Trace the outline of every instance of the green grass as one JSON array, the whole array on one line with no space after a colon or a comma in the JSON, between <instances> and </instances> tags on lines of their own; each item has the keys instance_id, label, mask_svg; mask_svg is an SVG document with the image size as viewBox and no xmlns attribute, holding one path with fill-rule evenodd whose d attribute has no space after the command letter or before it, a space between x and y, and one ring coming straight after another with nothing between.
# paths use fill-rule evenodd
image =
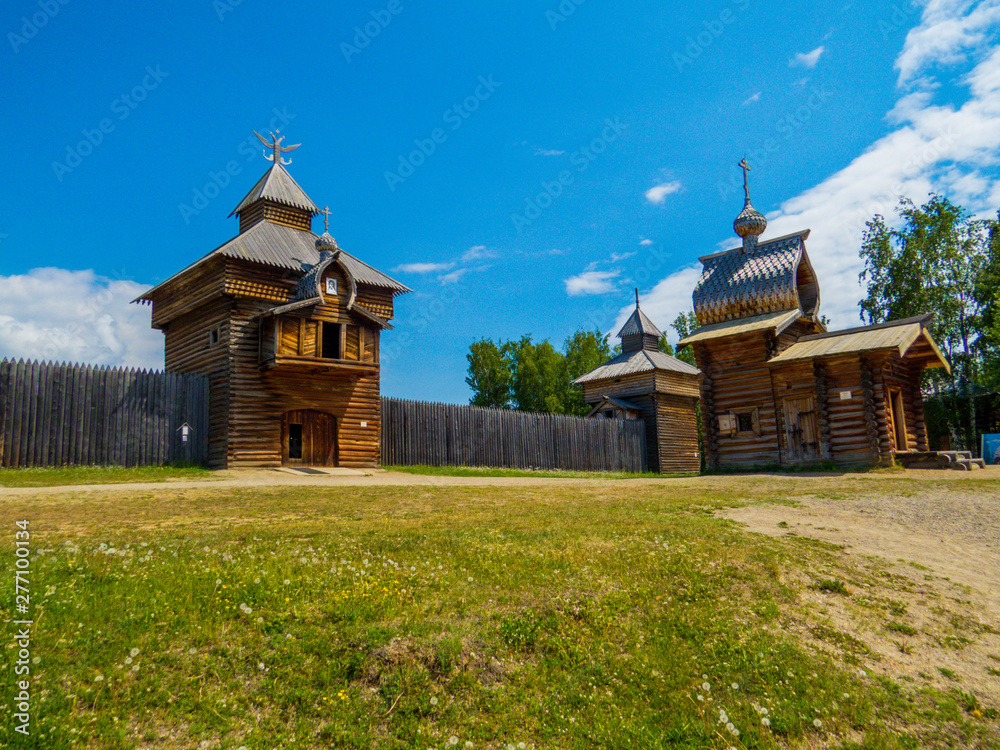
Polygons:
<instances>
[{"instance_id":1,"label":"green grass","mask_svg":"<svg viewBox=\"0 0 1000 750\"><path fill-rule=\"evenodd\" d=\"M656 478L694 476L690 474L681 474L663 475L652 473L612 472L594 472L563 470L537 470L483 467L465 467L416 465L414 466L389 466L383 467L389 471L419 475L438 476L481 477L597 479L621 479Z\"/></svg>"},{"instance_id":2,"label":"green grass","mask_svg":"<svg viewBox=\"0 0 1000 750\"><path fill-rule=\"evenodd\" d=\"M31 520L34 689L33 736L15 747L129 750L140 748L297 748L510 748L724 748L853 747L887 750L923 746L997 747L998 732L967 714L968 696L909 688L859 669L872 654L861 639L814 619L805 627L825 648L813 648L798 635L811 610L803 603L806 571L823 570L871 587L876 581L836 549L750 534L704 511L733 505L734 488L596 484L540 487L341 487L156 489L91 497L33 497L3 501L4 517ZM14 528L0 537L0 566L14 570ZM12 680L0 680L0 714L10 727ZM744 484L739 501L773 498L774 488ZM0 673L13 674L11 638L0 651ZM13 585L0 587L0 607L13 612Z\"/></svg>"},{"instance_id":3,"label":"green grass","mask_svg":"<svg viewBox=\"0 0 1000 750\"><path fill-rule=\"evenodd\" d=\"M92 466L71 466L67 467L46 467L15 469L0 469L0 487L32 487L147 482L162 482L172 479L207 479L212 477L212 471L199 467L136 467L132 468Z\"/></svg>"}]
</instances>

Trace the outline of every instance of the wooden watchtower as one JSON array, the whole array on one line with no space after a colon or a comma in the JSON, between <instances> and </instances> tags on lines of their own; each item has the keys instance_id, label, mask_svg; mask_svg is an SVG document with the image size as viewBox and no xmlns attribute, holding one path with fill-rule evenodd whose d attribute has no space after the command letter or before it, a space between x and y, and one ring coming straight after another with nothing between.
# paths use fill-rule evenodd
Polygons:
<instances>
[{"instance_id":1,"label":"wooden watchtower","mask_svg":"<svg viewBox=\"0 0 1000 750\"><path fill-rule=\"evenodd\" d=\"M166 370L207 374L210 378L209 463L215 468L282 465L372 467L380 464L380 335L391 327L394 296L411 290L340 248L328 231L329 209L320 210L293 179L281 154L298 147L281 145L284 137L275 132L270 143L258 136L274 154L266 156L273 164L231 213L239 217L239 234L137 299L152 306L152 326L164 331ZM328 229L319 237L310 230L313 217L323 213Z\"/></svg>"},{"instance_id":2,"label":"wooden watchtower","mask_svg":"<svg viewBox=\"0 0 1000 750\"><path fill-rule=\"evenodd\" d=\"M659 350L659 341L663 334L640 308L637 293L635 310L618 334L623 353L573 381L582 386L586 403L595 405L590 417L637 418L644 420L646 427L647 461L650 471L661 473L698 472L700 468L696 407L699 396L698 369Z\"/></svg>"},{"instance_id":3,"label":"wooden watchtower","mask_svg":"<svg viewBox=\"0 0 1000 750\"><path fill-rule=\"evenodd\" d=\"M679 343L692 346L702 375L702 413L706 462L712 468L830 461L844 465L892 463L895 454L928 450L919 377L925 368L949 367L926 327L930 315L828 333L819 318L820 288L805 248L809 230L759 242L768 222L751 206L744 159L745 205L733 224L742 246L702 257L703 271L692 296L699 327Z\"/></svg>"}]
</instances>

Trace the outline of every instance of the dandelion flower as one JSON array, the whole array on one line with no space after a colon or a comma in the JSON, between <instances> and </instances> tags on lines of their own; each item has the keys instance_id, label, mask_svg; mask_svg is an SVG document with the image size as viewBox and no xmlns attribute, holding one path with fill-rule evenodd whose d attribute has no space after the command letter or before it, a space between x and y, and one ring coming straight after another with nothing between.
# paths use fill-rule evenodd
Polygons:
<instances>
[{"instance_id":1,"label":"dandelion flower","mask_svg":"<svg viewBox=\"0 0 1000 750\"><path fill-rule=\"evenodd\" d=\"M697 696L697 700L701 702L705 701L704 700L704 696L702 694L698 694Z\"/></svg>"},{"instance_id":2,"label":"dandelion flower","mask_svg":"<svg viewBox=\"0 0 1000 750\"><path fill-rule=\"evenodd\" d=\"M459 740L457 736L453 735L449 737L448 744L448 745L453 746L458 744Z\"/></svg>"},{"instance_id":3,"label":"dandelion flower","mask_svg":"<svg viewBox=\"0 0 1000 750\"><path fill-rule=\"evenodd\" d=\"M814 719L812 723L815 728L820 729L822 726L822 721L818 719Z\"/></svg>"},{"instance_id":4,"label":"dandelion flower","mask_svg":"<svg viewBox=\"0 0 1000 750\"><path fill-rule=\"evenodd\" d=\"M739 684L734 682L734 683L731 684L732 689L734 690L738 690L739 688Z\"/></svg>"},{"instance_id":5,"label":"dandelion flower","mask_svg":"<svg viewBox=\"0 0 1000 750\"><path fill-rule=\"evenodd\" d=\"M104 680L104 676L99 674L95 676L94 681L96 682L100 682Z\"/></svg>"},{"instance_id":6,"label":"dandelion flower","mask_svg":"<svg viewBox=\"0 0 1000 750\"><path fill-rule=\"evenodd\" d=\"M133 663L133 660L131 656L129 656L124 659L124 663L127 665Z\"/></svg>"},{"instance_id":7,"label":"dandelion flower","mask_svg":"<svg viewBox=\"0 0 1000 750\"><path fill-rule=\"evenodd\" d=\"M766 728L770 728L770 721L767 717L763 717L762 719L761 717L761 725Z\"/></svg>"},{"instance_id":8,"label":"dandelion flower","mask_svg":"<svg viewBox=\"0 0 1000 750\"><path fill-rule=\"evenodd\" d=\"M438 698L436 697L431 697L430 700L430 704L434 706L438 705Z\"/></svg>"},{"instance_id":9,"label":"dandelion flower","mask_svg":"<svg viewBox=\"0 0 1000 750\"><path fill-rule=\"evenodd\" d=\"M290 585L291 582L290 579L285 579L284 581L284 585Z\"/></svg>"},{"instance_id":10,"label":"dandelion flower","mask_svg":"<svg viewBox=\"0 0 1000 750\"><path fill-rule=\"evenodd\" d=\"M217 586L221 584L222 583L221 579L216 579L215 584Z\"/></svg>"},{"instance_id":11,"label":"dandelion flower","mask_svg":"<svg viewBox=\"0 0 1000 750\"><path fill-rule=\"evenodd\" d=\"M255 585L260 583L260 579L261 578L257 577L254 580Z\"/></svg>"},{"instance_id":12,"label":"dandelion flower","mask_svg":"<svg viewBox=\"0 0 1000 750\"><path fill-rule=\"evenodd\" d=\"M707 682L703 682L701 686L704 691L706 692L710 692L711 688L710 684Z\"/></svg>"},{"instance_id":13,"label":"dandelion flower","mask_svg":"<svg viewBox=\"0 0 1000 750\"><path fill-rule=\"evenodd\" d=\"M189 655L193 655L197 653L197 649L193 647L191 647L190 649L189 647L188 653Z\"/></svg>"},{"instance_id":14,"label":"dandelion flower","mask_svg":"<svg viewBox=\"0 0 1000 750\"><path fill-rule=\"evenodd\" d=\"M466 748L473 748L474 746L472 742L467 740L464 746Z\"/></svg>"}]
</instances>

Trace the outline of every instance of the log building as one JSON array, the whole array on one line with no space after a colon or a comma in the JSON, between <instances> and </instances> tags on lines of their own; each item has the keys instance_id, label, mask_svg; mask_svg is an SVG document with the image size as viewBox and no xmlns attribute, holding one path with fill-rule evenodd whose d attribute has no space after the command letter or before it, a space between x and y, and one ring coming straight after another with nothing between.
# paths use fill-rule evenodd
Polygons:
<instances>
[{"instance_id":1,"label":"log building","mask_svg":"<svg viewBox=\"0 0 1000 750\"><path fill-rule=\"evenodd\" d=\"M829 461L845 465L890 465L898 453L928 450L920 381L924 368L949 367L926 327L930 315L828 333L819 317L820 289L805 248L809 230L759 242L768 222L751 206L744 162L745 205L733 224L742 241L741 247L702 257L703 271L692 296L699 327L679 343L693 348L700 371L706 464L713 468Z\"/></svg>"},{"instance_id":2,"label":"log building","mask_svg":"<svg viewBox=\"0 0 1000 750\"><path fill-rule=\"evenodd\" d=\"M584 401L595 406L589 416L596 417L643 419L646 426L647 463L650 471L663 474L701 471L696 407L699 396L698 369L659 350L659 341L663 334L641 310L637 293L635 310L618 334L623 353L572 382L583 387Z\"/></svg>"},{"instance_id":3,"label":"log building","mask_svg":"<svg viewBox=\"0 0 1000 750\"><path fill-rule=\"evenodd\" d=\"M231 213L239 218L238 235L139 297L136 301L152 305L152 325L165 333L165 362L167 371L202 373L210 377L209 464L214 468L292 465L374 467L380 465L380 335L391 327L394 297L411 290L340 248L328 230L329 210L320 211L284 168L291 162L280 155L297 147L281 145L284 137L275 132L270 143L272 166ZM328 227L320 237L311 231L312 218L323 213Z\"/></svg>"}]
</instances>

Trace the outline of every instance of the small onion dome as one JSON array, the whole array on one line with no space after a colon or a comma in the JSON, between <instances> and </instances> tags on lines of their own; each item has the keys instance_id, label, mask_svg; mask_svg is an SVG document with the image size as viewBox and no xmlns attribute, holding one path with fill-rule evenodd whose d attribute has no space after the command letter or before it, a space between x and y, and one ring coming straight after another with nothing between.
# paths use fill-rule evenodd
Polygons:
<instances>
[{"instance_id":1,"label":"small onion dome","mask_svg":"<svg viewBox=\"0 0 1000 750\"><path fill-rule=\"evenodd\" d=\"M324 251L335 252L339 251L336 241L328 232L324 232L321 236L318 237L315 244L317 251L321 253Z\"/></svg>"},{"instance_id":2,"label":"small onion dome","mask_svg":"<svg viewBox=\"0 0 1000 750\"><path fill-rule=\"evenodd\" d=\"M734 221L733 225L736 233L740 237L745 238L750 235L757 236L761 235L765 230L767 226L766 218L751 205L749 198L747 198L743 209Z\"/></svg>"}]
</instances>

